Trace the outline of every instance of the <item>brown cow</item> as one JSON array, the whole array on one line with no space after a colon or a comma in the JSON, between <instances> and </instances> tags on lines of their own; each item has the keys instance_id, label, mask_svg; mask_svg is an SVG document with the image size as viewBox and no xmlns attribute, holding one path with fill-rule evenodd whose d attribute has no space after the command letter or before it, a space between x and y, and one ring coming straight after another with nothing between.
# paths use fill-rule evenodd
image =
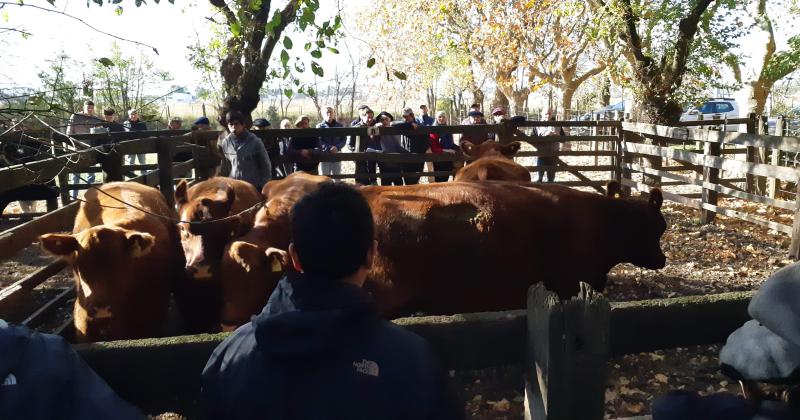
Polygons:
<instances>
[{"instance_id":1,"label":"brown cow","mask_svg":"<svg viewBox=\"0 0 800 420\"><path fill-rule=\"evenodd\" d=\"M418 311L433 314L501 310L524 307L528 287L539 280L563 298L576 295L579 281L589 282L597 291L604 289L607 271L620 262L628 262L650 269L662 268L666 261L658 243L667 226L660 212L662 198L659 190L654 190L647 201L602 196L561 186L490 181L442 183L399 187L368 186L361 189L373 211L379 250L365 287L373 293L383 313L389 317L407 315ZM291 185L288 191L312 191L326 178L294 174L276 183ZM266 230L282 228L275 243L263 242L259 247L280 246L289 242L287 217L280 223L266 224ZM274 186L269 193L270 203L277 199L286 212L301 194L281 198ZM264 305L267 292L261 291L262 300L238 309L250 314L257 313ZM270 289L279 275L273 274L263 286ZM231 300L229 306L238 305Z\"/></svg>"},{"instance_id":2,"label":"brown cow","mask_svg":"<svg viewBox=\"0 0 800 420\"><path fill-rule=\"evenodd\" d=\"M77 298L74 305L74 320L77 340L81 342L149 337L160 335L164 327L173 279L182 275L184 263L175 226L170 219L174 219L174 213L159 190L141 184L129 182L115 182L87 191L74 223L73 234L47 234L39 237L44 249L68 262L72 266L77 290ZM154 216L122 203L127 203L162 217Z\"/></svg>"},{"instance_id":3,"label":"brown cow","mask_svg":"<svg viewBox=\"0 0 800 420\"><path fill-rule=\"evenodd\" d=\"M184 319L188 332L199 332L217 329L220 303L217 273L225 246L235 237L247 232L252 226L257 206L263 199L259 192L250 183L226 177L215 177L198 183L190 188L184 180L179 183L175 191L175 200L180 220L179 229L181 242L186 260L186 276L177 284L175 292L176 303Z\"/></svg>"},{"instance_id":4,"label":"brown cow","mask_svg":"<svg viewBox=\"0 0 800 420\"><path fill-rule=\"evenodd\" d=\"M220 283L222 299L221 326L223 330L231 330L247 321L263 307L275 286L282 276L288 261L288 255L285 251L288 247L290 239L290 212L293 205L303 196L317 189L321 182L332 182L328 177L296 173L282 180L269 181L261 191L267 202L257 213L253 228L246 234L228 245L223 253L220 269Z\"/></svg>"},{"instance_id":5,"label":"brown cow","mask_svg":"<svg viewBox=\"0 0 800 420\"><path fill-rule=\"evenodd\" d=\"M464 154L475 160L459 170L455 176L454 181L480 181L493 180L522 181L527 182L531 181L530 172L523 166L513 161L513 155L517 153L522 145L518 141L503 145L492 140L475 145L468 141L461 141L461 148Z\"/></svg>"}]
</instances>

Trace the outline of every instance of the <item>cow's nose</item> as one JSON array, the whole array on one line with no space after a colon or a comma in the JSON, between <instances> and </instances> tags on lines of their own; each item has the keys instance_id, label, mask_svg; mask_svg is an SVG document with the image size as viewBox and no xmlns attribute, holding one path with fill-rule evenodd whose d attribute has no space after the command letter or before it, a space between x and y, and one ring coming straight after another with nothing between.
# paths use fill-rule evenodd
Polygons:
<instances>
[{"instance_id":1,"label":"cow's nose","mask_svg":"<svg viewBox=\"0 0 800 420\"><path fill-rule=\"evenodd\" d=\"M199 265L187 265L186 270L187 274L192 278L197 279L206 279L211 277L212 275L210 266L206 264L201 264Z\"/></svg>"}]
</instances>

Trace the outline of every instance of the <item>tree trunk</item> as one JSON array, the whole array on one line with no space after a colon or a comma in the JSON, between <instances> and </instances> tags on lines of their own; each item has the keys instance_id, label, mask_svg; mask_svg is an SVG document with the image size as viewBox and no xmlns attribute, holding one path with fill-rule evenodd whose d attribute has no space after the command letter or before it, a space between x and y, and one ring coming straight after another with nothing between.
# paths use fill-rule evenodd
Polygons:
<instances>
[{"instance_id":1,"label":"tree trunk","mask_svg":"<svg viewBox=\"0 0 800 420\"><path fill-rule=\"evenodd\" d=\"M610 105L611 95L611 81L609 76L605 76L601 89L601 106L606 107Z\"/></svg>"},{"instance_id":2,"label":"tree trunk","mask_svg":"<svg viewBox=\"0 0 800 420\"><path fill-rule=\"evenodd\" d=\"M573 116L578 115L578 112L573 108L572 104L572 100L576 91L577 87L570 84L562 89L562 99L561 103L562 111L562 119L567 120Z\"/></svg>"}]
</instances>

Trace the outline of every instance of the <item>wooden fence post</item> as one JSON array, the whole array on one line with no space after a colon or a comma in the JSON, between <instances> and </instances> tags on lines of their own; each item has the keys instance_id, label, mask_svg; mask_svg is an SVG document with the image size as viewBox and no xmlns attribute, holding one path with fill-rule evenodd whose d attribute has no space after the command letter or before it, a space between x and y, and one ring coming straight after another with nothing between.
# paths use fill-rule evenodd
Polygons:
<instances>
[{"instance_id":1,"label":"wooden fence post","mask_svg":"<svg viewBox=\"0 0 800 420\"><path fill-rule=\"evenodd\" d=\"M173 161L172 162L173 148L172 141L168 139L159 139L156 145L159 173L159 187L167 202L170 207L174 207L174 194L173 173L172 169Z\"/></svg>"},{"instance_id":2,"label":"wooden fence post","mask_svg":"<svg viewBox=\"0 0 800 420\"><path fill-rule=\"evenodd\" d=\"M747 133L752 134L757 134L757 121L755 112L748 115L749 121L747 124ZM748 173L746 175L746 192L753 194L756 188L756 179L755 175ZM754 163L756 160L756 148L752 146L746 146L746 161L749 163Z\"/></svg>"},{"instance_id":3,"label":"wooden fence post","mask_svg":"<svg viewBox=\"0 0 800 420\"><path fill-rule=\"evenodd\" d=\"M123 168L123 155L119 153L116 149L112 148L109 151L103 150L99 153L97 159L100 164L104 174L104 182L119 181L124 181ZM114 141L110 137L109 141Z\"/></svg>"},{"instance_id":4,"label":"wooden fence post","mask_svg":"<svg viewBox=\"0 0 800 420\"><path fill-rule=\"evenodd\" d=\"M209 149L209 142L207 136L201 135L197 129L192 132L192 144L199 147L193 147L192 152L195 174L195 178L199 180L209 179L211 170L210 166L211 153Z\"/></svg>"},{"instance_id":5,"label":"wooden fence post","mask_svg":"<svg viewBox=\"0 0 800 420\"><path fill-rule=\"evenodd\" d=\"M768 178L767 193L768 197L775 199L780 182L779 178ZM776 121L774 136L784 136L784 116L779 116ZM780 149L771 149L771 165L776 166L780 166L780 157L781 153Z\"/></svg>"},{"instance_id":6,"label":"wooden fence post","mask_svg":"<svg viewBox=\"0 0 800 420\"><path fill-rule=\"evenodd\" d=\"M578 296L562 303L555 293L547 291L542 283L537 283L529 289L528 296L526 365L525 370L525 418L553 420L570 419L602 419L604 415L604 402L608 373L607 362L609 350L609 327L610 305L603 295L594 291L586 283L581 283Z\"/></svg>"},{"instance_id":7,"label":"wooden fence post","mask_svg":"<svg viewBox=\"0 0 800 420\"><path fill-rule=\"evenodd\" d=\"M717 184L719 180L720 169L714 167L704 166L703 171L703 181L708 183ZM704 187L702 191L701 203L707 203L716 206L718 202L718 192ZM704 148L704 156L710 156L719 157L721 153L721 143L706 141ZM701 209L701 223L706 224L711 223L715 218L716 212L706 209Z\"/></svg>"},{"instance_id":8,"label":"wooden fence post","mask_svg":"<svg viewBox=\"0 0 800 420\"><path fill-rule=\"evenodd\" d=\"M796 193L796 200L795 209L793 221L792 238L790 247L789 252L789 257L795 259L795 260L800 259L800 179L795 181L797 186Z\"/></svg>"},{"instance_id":9,"label":"wooden fence post","mask_svg":"<svg viewBox=\"0 0 800 420\"><path fill-rule=\"evenodd\" d=\"M627 196L631 196L631 187L621 182L624 180L632 180L632 171L627 165L631 165L633 162L633 156L625 150L624 145L626 144L625 135L625 131L620 124L620 130L618 134L617 146L618 148L619 165L622 171L618 175L618 179L621 185L621 190L623 195ZM620 120L621 124L626 120L624 118Z\"/></svg>"}]
</instances>

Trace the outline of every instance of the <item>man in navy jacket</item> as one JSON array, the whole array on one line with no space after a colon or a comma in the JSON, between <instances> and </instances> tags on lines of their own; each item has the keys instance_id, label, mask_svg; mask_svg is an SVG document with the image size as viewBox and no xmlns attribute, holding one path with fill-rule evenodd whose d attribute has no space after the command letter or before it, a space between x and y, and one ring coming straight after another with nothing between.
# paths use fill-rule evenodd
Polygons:
<instances>
[{"instance_id":1,"label":"man in navy jacket","mask_svg":"<svg viewBox=\"0 0 800 420\"><path fill-rule=\"evenodd\" d=\"M340 152L345 146L347 137L343 136L322 136L320 139L320 148L323 153L330 154L335 154ZM344 126L336 120L336 113L334 108L329 106L325 108L325 121L318 124L316 128L340 128ZM337 162L320 162L321 175L329 176L330 175L339 175L341 172L341 161Z\"/></svg>"},{"instance_id":2,"label":"man in navy jacket","mask_svg":"<svg viewBox=\"0 0 800 420\"><path fill-rule=\"evenodd\" d=\"M203 371L203 400L209 418L246 419L464 419L464 408L447 392L446 379L427 343L420 337L380 318L369 295L362 288L377 247L370 208L361 194L350 186L329 182L299 201L293 208L292 227L293 242L289 247L289 254L297 271L282 279L262 312L236 331L216 348Z\"/></svg>"}]
</instances>

